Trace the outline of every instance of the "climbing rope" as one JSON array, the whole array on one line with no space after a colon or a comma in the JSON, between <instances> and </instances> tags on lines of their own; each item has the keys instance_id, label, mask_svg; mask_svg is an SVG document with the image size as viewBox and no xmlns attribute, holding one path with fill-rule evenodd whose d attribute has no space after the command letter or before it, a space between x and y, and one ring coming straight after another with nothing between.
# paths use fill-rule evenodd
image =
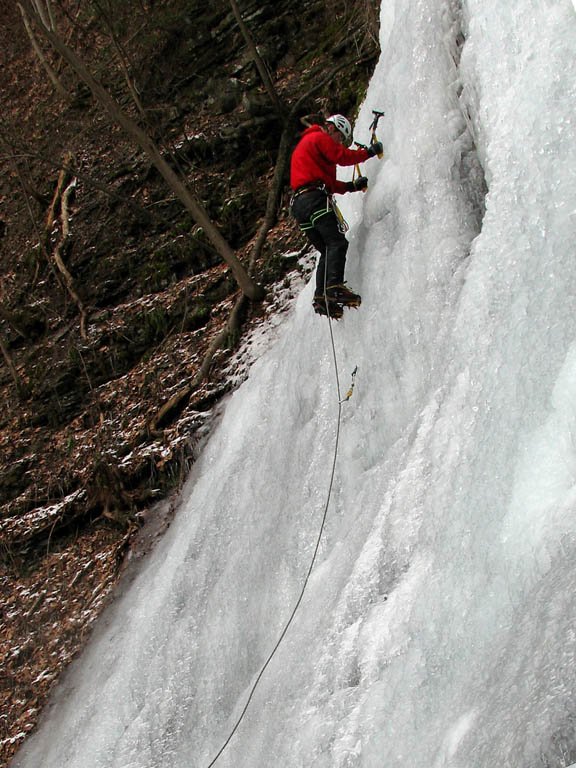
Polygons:
<instances>
[{"instance_id":1,"label":"climbing rope","mask_svg":"<svg viewBox=\"0 0 576 768\"><path fill-rule=\"evenodd\" d=\"M206 768L212 768L224 751L234 736L244 718L258 686L267 668L275 655L294 619L305 593L319 550L329 507L335 474L336 463L338 454L342 409L343 403L350 399L354 388L354 381L357 371L357 366L352 373L352 382L345 398L341 398L341 393L336 349L328 300L326 290L326 270L324 280L324 297L328 314L328 320L333 358L338 400L338 411L335 444L327 496L313 554L300 592L290 616L280 634L277 641L260 670L253 684L244 706L231 731L217 753Z\"/></svg>"}]
</instances>

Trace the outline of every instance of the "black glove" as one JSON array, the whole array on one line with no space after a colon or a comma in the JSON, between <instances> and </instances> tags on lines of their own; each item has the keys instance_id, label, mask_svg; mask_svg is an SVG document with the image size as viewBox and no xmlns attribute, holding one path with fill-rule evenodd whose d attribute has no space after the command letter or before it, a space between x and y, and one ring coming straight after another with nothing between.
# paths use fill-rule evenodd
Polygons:
<instances>
[{"instance_id":1,"label":"black glove","mask_svg":"<svg viewBox=\"0 0 576 768\"><path fill-rule=\"evenodd\" d=\"M368 186L368 181L367 177L361 176L354 180L346 183L347 191L350 192L358 191L366 189Z\"/></svg>"},{"instance_id":2,"label":"black glove","mask_svg":"<svg viewBox=\"0 0 576 768\"><path fill-rule=\"evenodd\" d=\"M368 148L368 154L370 158L374 156L383 154L383 144L379 141L374 141Z\"/></svg>"}]
</instances>

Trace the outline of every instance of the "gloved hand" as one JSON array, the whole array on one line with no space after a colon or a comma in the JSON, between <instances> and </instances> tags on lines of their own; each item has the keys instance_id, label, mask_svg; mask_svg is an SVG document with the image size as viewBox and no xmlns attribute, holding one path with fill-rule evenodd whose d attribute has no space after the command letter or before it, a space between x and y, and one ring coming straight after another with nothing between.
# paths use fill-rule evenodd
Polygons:
<instances>
[{"instance_id":1,"label":"gloved hand","mask_svg":"<svg viewBox=\"0 0 576 768\"><path fill-rule=\"evenodd\" d=\"M376 155L383 155L383 144L379 141L374 141L368 148L368 153L370 158Z\"/></svg>"},{"instance_id":2,"label":"gloved hand","mask_svg":"<svg viewBox=\"0 0 576 768\"><path fill-rule=\"evenodd\" d=\"M359 176L353 181L347 182L346 186L348 191L351 192L363 190L368 187L368 178L363 176Z\"/></svg>"}]
</instances>

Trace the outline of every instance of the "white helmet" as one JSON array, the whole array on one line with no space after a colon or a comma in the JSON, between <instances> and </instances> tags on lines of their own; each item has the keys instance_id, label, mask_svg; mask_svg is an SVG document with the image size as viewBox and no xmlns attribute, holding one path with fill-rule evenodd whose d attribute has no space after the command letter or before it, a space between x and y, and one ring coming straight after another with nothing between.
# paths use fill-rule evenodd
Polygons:
<instances>
[{"instance_id":1,"label":"white helmet","mask_svg":"<svg viewBox=\"0 0 576 768\"><path fill-rule=\"evenodd\" d=\"M352 133L352 128L350 123L347 118L340 114L336 114L327 118L326 122L331 123L342 133L347 140L351 139Z\"/></svg>"}]
</instances>

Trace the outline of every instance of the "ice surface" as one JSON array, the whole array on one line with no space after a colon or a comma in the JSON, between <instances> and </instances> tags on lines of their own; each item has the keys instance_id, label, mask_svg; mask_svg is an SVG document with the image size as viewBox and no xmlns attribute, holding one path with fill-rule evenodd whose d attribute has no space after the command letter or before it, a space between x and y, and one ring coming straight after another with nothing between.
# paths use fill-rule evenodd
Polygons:
<instances>
[{"instance_id":1,"label":"ice surface","mask_svg":"<svg viewBox=\"0 0 576 768\"><path fill-rule=\"evenodd\" d=\"M576 16L571 0L464 0L461 11L457 0L384 0L381 15L382 54L354 130L357 140L367 142L373 109L386 110L378 130L386 158L365 163L370 191L343 199L342 210L352 225L347 280L364 297L360 311L349 311L333 329L343 392L355 365L359 370L353 398L344 404L335 485L317 564L294 624L260 684L242 725L217 763L223 768L383 768L563 767L576 760L575 664L576 438ZM326 498L334 445L338 402L327 322L311 313L312 285L307 286L243 386L229 399L221 420L189 477L185 507L133 586L122 598L58 695L43 729L20 751L15 767L204 768L217 752L245 703L251 685L292 610L311 558ZM461 31L467 39L461 51L455 43Z\"/></svg>"}]
</instances>

